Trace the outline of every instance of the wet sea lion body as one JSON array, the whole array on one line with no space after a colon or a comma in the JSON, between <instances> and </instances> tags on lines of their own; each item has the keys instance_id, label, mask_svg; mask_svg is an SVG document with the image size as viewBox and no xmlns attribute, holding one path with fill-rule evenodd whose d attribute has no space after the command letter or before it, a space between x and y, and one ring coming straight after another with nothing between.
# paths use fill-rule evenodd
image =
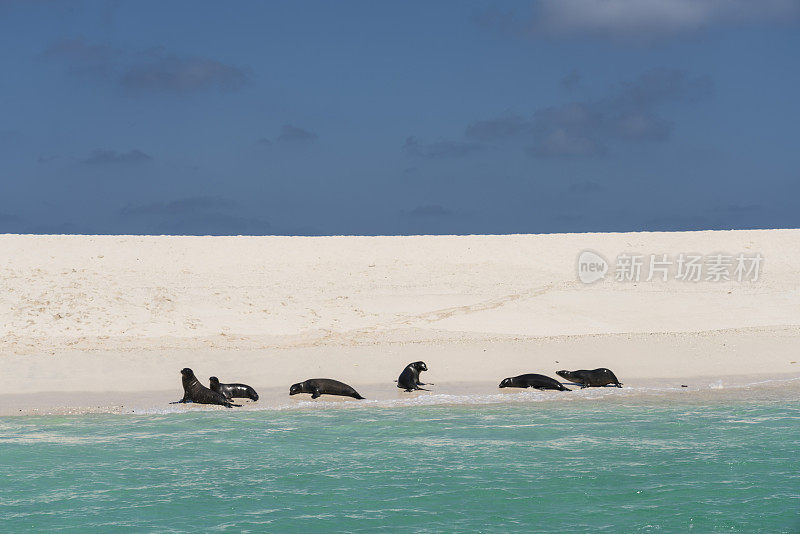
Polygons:
<instances>
[{"instance_id":1,"label":"wet sea lion body","mask_svg":"<svg viewBox=\"0 0 800 534\"><path fill-rule=\"evenodd\" d=\"M227 399L238 398L248 398L254 401L258 401L259 397L256 391L250 386L245 384L235 383L226 384L220 383L217 377L213 376L209 378L210 384L210 389L225 396Z\"/></svg>"},{"instance_id":2,"label":"wet sea lion body","mask_svg":"<svg viewBox=\"0 0 800 534\"><path fill-rule=\"evenodd\" d=\"M556 374L567 380L580 385L582 389L588 387L600 387L608 385L614 385L619 388L623 387L613 372L605 367L592 370L583 370L569 371L565 370L557 371Z\"/></svg>"},{"instance_id":3,"label":"wet sea lion body","mask_svg":"<svg viewBox=\"0 0 800 534\"><path fill-rule=\"evenodd\" d=\"M171 404L192 402L202 404L212 404L221 405L230 408L234 406L238 407L242 405L233 404L223 395L203 386L197 379L192 369L188 368L181 369L182 383L184 390L184 395L182 399Z\"/></svg>"},{"instance_id":4,"label":"wet sea lion body","mask_svg":"<svg viewBox=\"0 0 800 534\"><path fill-rule=\"evenodd\" d=\"M524 374L513 377L505 378L499 385L500 388L512 387L519 388L533 388L543 390L548 389L564 391L571 391L565 387L561 383L554 379L540 374Z\"/></svg>"},{"instance_id":5,"label":"wet sea lion body","mask_svg":"<svg viewBox=\"0 0 800 534\"><path fill-rule=\"evenodd\" d=\"M357 399L364 399L355 389L348 385L336 380L323 378L316 378L293 384L290 388L289 395L294 395L300 393L310 393L313 400L325 394L351 397Z\"/></svg>"},{"instance_id":6,"label":"wet sea lion body","mask_svg":"<svg viewBox=\"0 0 800 534\"><path fill-rule=\"evenodd\" d=\"M418 386L427 384L421 383L419 379L420 372L429 370L423 361L417 361L419 362L414 362L405 367L405 368L397 380L397 387L403 389L407 392L418 390L429 391Z\"/></svg>"}]
</instances>

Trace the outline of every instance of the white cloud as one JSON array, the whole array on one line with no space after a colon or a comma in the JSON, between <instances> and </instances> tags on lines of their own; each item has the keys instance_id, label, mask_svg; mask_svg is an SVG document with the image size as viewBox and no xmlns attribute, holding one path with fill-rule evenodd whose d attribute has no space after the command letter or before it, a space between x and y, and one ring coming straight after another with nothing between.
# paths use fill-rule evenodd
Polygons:
<instances>
[{"instance_id":1,"label":"white cloud","mask_svg":"<svg viewBox=\"0 0 800 534\"><path fill-rule=\"evenodd\" d=\"M652 38L693 31L720 24L748 24L795 21L800 13L800 2L795 0L548 0L541 0L536 4L534 17L527 23L524 31L541 34L567 34L578 35L585 34L624 38ZM507 15L503 20L506 27L510 26Z\"/></svg>"}]
</instances>

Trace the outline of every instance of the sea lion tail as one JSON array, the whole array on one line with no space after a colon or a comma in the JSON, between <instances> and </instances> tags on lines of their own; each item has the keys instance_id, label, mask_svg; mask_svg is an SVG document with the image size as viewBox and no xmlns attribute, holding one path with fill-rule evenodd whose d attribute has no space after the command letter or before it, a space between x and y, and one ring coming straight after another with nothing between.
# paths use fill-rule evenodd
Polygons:
<instances>
[{"instance_id":1,"label":"sea lion tail","mask_svg":"<svg viewBox=\"0 0 800 534\"><path fill-rule=\"evenodd\" d=\"M565 391L572 391L571 389L567 388L562 385L562 389L560 390Z\"/></svg>"},{"instance_id":2,"label":"sea lion tail","mask_svg":"<svg viewBox=\"0 0 800 534\"><path fill-rule=\"evenodd\" d=\"M356 392L353 396L353 398L360 400L364 400L366 399L359 394L357 393Z\"/></svg>"}]
</instances>

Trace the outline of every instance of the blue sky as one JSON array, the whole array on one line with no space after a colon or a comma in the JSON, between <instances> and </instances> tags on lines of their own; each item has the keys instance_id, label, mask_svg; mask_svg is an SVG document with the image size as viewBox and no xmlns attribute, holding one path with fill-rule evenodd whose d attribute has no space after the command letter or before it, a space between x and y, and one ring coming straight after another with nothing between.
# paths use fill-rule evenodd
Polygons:
<instances>
[{"instance_id":1,"label":"blue sky","mask_svg":"<svg viewBox=\"0 0 800 534\"><path fill-rule=\"evenodd\" d=\"M780 0L550 0L534 2L65 2L0 0L0 233L336 235L522 233L800 227L800 68L800 2Z\"/></svg>"}]
</instances>

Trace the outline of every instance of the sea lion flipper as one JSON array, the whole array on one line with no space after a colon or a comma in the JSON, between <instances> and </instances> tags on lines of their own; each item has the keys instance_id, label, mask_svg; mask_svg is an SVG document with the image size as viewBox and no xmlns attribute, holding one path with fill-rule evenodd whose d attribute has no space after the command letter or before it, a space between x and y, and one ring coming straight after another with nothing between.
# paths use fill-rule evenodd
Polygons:
<instances>
[{"instance_id":1,"label":"sea lion flipper","mask_svg":"<svg viewBox=\"0 0 800 534\"><path fill-rule=\"evenodd\" d=\"M315 399L321 396L321 394L318 388L314 388L312 392L312 394L311 398L314 399Z\"/></svg>"},{"instance_id":2,"label":"sea lion flipper","mask_svg":"<svg viewBox=\"0 0 800 534\"><path fill-rule=\"evenodd\" d=\"M182 399L169 403L171 404L186 403L191 401L192 400L188 398L188 393L185 392L185 393Z\"/></svg>"}]
</instances>

